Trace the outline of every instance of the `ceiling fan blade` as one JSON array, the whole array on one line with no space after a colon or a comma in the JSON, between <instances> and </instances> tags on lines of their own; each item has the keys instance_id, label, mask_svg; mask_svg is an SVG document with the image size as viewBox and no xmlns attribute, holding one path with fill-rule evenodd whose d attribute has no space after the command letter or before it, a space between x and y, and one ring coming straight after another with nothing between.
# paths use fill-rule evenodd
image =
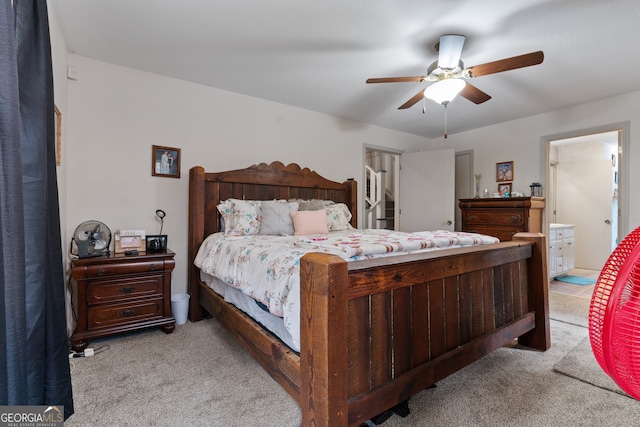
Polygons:
<instances>
[{"instance_id":1,"label":"ceiling fan blade","mask_svg":"<svg viewBox=\"0 0 640 427\"><path fill-rule=\"evenodd\" d=\"M474 66L469 68L470 76L475 77L498 73L515 69L541 64L544 59L544 55L542 51L537 51L509 58Z\"/></svg>"},{"instance_id":2,"label":"ceiling fan blade","mask_svg":"<svg viewBox=\"0 0 640 427\"><path fill-rule=\"evenodd\" d=\"M424 90L422 90L419 92L406 102L399 107L397 108L400 109L406 109L411 107L414 105L423 98L424 98Z\"/></svg>"},{"instance_id":3,"label":"ceiling fan blade","mask_svg":"<svg viewBox=\"0 0 640 427\"><path fill-rule=\"evenodd\" d=\"M366 80L366 83L381 83L404 82L420 82L424 81L425 77L423 76L410 76L406 77L397 77L375 78L370 78Z\"/></svg>"},{"instance_id":4,"label":"ceiling fan blade","mask_svg":"<svg viewBox=\"0 0 640 427\"><path fill-rule=\"evenodd\" d=\"M467 82L462 91L458 94L461 96L476 104L480 104L489 100L492 97L476 87Z\"/></svg>"},{"instance_id":5,"label":"ceiling fan blade","mask_svg":"<svg viewBox=\"0 0 640 427\"><path fill-rule=\"evenodd\" d=\"M438 67L442 69L451 70L455 69L459 63L465 39L465 37L461 35L448 34L440 37L439 50Z\"/></svg>"}]
</instances>

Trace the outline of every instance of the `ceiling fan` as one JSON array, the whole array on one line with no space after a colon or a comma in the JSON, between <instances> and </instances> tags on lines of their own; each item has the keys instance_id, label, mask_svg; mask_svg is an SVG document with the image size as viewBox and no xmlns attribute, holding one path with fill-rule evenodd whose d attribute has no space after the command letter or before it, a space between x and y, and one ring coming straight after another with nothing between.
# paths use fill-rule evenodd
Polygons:
<instances>
[{"instance_id":1,"label":"ceiling fan","mask_svg":"<svg viewBox=\"0 0 640 427\"><path fill-rule=\"evenodd\" d=\"M544 56L542 51L533 52L466 68L460 59L465 39L464 35L446 34L441 36L439 42L436 46L439 55L438 60L432 63L427 70L427 75L420 76L374 78L367 79L366 83L415 82L433 82L435 83L422 90L397 109L408 109L424 98L428 98L446 106L458 94L476 104L480 104L489 100L491 96L466 81L471 78L537 65L543 62Z\"/></svg>"}]
</instances>

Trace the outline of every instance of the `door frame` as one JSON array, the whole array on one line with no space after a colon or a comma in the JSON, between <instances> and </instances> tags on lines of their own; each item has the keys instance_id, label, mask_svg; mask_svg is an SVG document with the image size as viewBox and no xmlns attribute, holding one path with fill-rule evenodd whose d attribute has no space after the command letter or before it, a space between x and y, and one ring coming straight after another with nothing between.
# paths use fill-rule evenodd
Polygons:
<instances>
[{"instance_id":1,"label":"door frame","mask_svg":"<svg viewBox=\"0 0 640 427\"><path fill-rule=\"evenodd\" d=\"M551 142L557 140L586 136L587 135L619 131L618 146L618 224L617 237L619 243L629 232L629 182L630 160L629 152L630 148L630 121L625 121L588 128L544 136L541 139L541 146L545 153L544 174L546 180L545 185L548 188L551 178L550 158ZM548 210L544 216L544 227L546 235L549 236L549 214Z\"/></svg>"}]
</instances>

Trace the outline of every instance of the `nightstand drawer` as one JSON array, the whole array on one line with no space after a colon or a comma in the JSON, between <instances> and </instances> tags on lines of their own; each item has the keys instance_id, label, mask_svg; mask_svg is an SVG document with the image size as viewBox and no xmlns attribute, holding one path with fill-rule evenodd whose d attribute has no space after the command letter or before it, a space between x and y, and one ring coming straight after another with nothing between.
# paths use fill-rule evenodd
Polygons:
<instances>
[{"instance_id":1,"label":"nightstand drawer","mask_svg":"<svg viewBox=\"0 0 640 427\"><path fill-rule=\"evenodd\" d=\"M86 267L85 273L87 278L92 278L110 276L122 274L131 274L164 271L164 263L161 259L156 261L144 262L135 262L111 264L91 265Z\"/></svg>"},{"instance_id":2,"label":"nightstand drawer","mask_svg":"<svg viewBox=\"0 0 640 427\"><path fill-rule=\"evenodd\" d=\"M116 305L112 305L88 308L87 313L87 327L89 330L112 327L122 325L139 322L156 318L162 318L164 314L163 311L163 301L160 297L159 299L150 301L144 301L137 303L131 303Z\"/></svg>"},{"instance_id":3,"label":"nightstand drawer","mask_svg":"<svg viewBox=\"0 0 640 427\"><path fill-rule=\"evenodd\" d=\"M477 210L472 210L465 213L465 217L467 224L492 224L515 225L524 225L524 221L525 219L522 211L514 210L507 210L503 211L497 210L485 210L475 209Z\"/></svg>"},{"instance_id":4,"label":"nightstand drawer","mask_svg":"<svg viewBox=\"0 0 640 427\"><path fill-rule=\"evenodd\" d=\"M122 301L139 298L152 298L157 297L162 298L163 294L163 276L159 274L157 275L148 275L133 279L129 278L125 278L118 280L95 280L89 283L87 287L87 304L92 305Z\"/></svg>"}]
</instances>

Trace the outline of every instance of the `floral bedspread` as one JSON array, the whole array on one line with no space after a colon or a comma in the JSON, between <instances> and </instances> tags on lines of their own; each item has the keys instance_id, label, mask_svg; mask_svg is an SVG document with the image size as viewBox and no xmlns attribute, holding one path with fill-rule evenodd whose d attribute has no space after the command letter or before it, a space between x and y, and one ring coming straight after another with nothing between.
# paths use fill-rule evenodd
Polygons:
<instances>
[{"instance_id":1,"label":"floral bedspread","mask_svg":"<svg viewBox=\"0 0 640 427\"><path fill-rule=\"evenodd\" d=\"M337 255L348 261L456 247L498 243L498 238L479 234L454 232L441 230L409 233L385 230L371 230L339 230L325 235L297 236L275 236L259 235L226 237L221 233L216 233L208 237L201 246L195 260L194 264L204 272L218 278L264 304L271 313L284 319L285 326L292 335L295 346L299 348L299 319L300 307L299 276L300 260L303 255L310 252L323 252Z\"/></svg>"}]
</instances>

